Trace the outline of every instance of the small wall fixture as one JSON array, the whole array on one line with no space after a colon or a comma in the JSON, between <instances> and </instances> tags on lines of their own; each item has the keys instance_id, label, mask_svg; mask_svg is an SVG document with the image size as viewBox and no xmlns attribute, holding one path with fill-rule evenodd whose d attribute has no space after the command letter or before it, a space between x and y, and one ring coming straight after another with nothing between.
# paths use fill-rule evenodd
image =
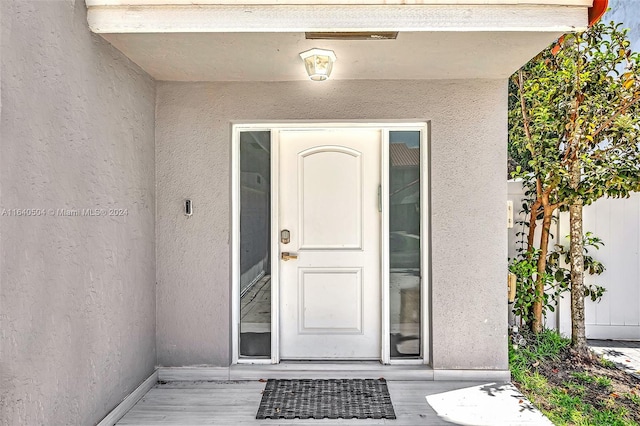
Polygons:
<instances>
[{"instance_id":1,"label":"small wall fixture","mask_svg":"<svg viewBox=\"0 0 640 426\"><path fill-rule=\"evenodd\" d=\"M300 56L304 62L306 70L311 80L316 81L323 81L328 79L332 70L333 64L337 58L334 52L330 50L327 50L314 48L304 52L300 53Z\"/></svg>"}]
</instances>

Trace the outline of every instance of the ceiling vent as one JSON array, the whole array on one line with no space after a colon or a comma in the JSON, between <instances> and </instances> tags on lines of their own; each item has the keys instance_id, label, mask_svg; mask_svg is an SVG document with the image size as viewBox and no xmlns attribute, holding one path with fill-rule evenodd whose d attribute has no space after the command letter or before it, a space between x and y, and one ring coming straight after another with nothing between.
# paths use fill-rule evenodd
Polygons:
<instances>
[{"instance_id":1,"label":"ceiling vent","mask_svg":"<svg viewBox=\"0 0 640 426\"><path fill-rule=\"evenodd\" d=\"M306 39L317 40L389 40L397 38L398 32L305 32Z\"/></svg>"}]
</instances>

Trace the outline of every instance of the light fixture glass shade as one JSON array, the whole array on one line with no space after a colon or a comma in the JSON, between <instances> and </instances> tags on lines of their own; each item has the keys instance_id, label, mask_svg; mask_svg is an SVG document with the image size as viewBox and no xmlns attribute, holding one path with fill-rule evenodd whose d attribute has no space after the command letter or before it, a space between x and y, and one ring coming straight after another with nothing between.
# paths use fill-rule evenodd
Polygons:
<instances>
[{"instance_id":1,"label":"light fixture glass shade","mask_svg":"<svg viewBox=\"0 0 640 426\"><path fill-rule=\"evenodd\" d=\"M314 48L304 52L300 53L300 56L304 62L306 70L311 80L316 81L323 81L328 79L331 73L336 56L334 52L330 50L327 50Z\"/></svg>"}]
</instances>

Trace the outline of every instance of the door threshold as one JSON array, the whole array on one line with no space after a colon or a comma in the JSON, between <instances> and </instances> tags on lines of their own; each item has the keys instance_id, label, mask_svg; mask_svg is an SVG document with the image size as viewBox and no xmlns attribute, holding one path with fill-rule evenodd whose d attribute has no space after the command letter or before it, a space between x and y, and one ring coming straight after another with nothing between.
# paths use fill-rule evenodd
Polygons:
<instances>
[{"instance_id":1,"label":"door threshold","mask_svg":"<svg viewBox=\"0 0 640 426\"><path fill-rule=\"evenodd\" d=\"M384 365L377 361L284 361L278 364L261 365L257 364L237 364L229 367L229 375L231 380L287 379L349 379L353 378L368 379L384 378L388 380L417 381L434 381L433 369L427 365Z\"/></svg>"},{"instance_id":2,"label":"door threshold","mask_svg":"<svg viewBox=\"0 0 640 426\"><path fill-rule=\"evenodd\" d=\"M428 365L383 365L378 362L294 362L288 361L277 364L236 364L229 367L196 366L190 367L158 367L158 380L170 382L175 381L249 381L269 379L345 379L356 378L373 379L384 378L389 381L450 381L505 382L510 381L510 370L450 370L446 369L434 370Z\"/></svg>"}]
</instances>

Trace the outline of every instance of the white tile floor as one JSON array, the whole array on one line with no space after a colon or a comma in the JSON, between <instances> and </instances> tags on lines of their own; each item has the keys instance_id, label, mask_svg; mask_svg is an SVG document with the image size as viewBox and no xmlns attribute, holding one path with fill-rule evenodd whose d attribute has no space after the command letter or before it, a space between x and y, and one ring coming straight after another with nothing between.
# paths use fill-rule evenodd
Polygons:
<instances>
[{"instance_id":1,"label":"white tile floor","mask_svg":"<svg viewBox=\"0 0 640 426\"><path fill-rule=\"evenodd\" d=\"M402 381L389 381L388 385L397 419L393 420L348 420L344 419L336 420L255 420L265 383L257 381L228 381L224 382L172 382L156 385L119 421L117 425L259 425L393 425L400 426L460 424L502 426L533 425L547 426L551 424L539 411L534 408L509 384L482 384L466 382Z\"/></svg>"}]
</instances>

